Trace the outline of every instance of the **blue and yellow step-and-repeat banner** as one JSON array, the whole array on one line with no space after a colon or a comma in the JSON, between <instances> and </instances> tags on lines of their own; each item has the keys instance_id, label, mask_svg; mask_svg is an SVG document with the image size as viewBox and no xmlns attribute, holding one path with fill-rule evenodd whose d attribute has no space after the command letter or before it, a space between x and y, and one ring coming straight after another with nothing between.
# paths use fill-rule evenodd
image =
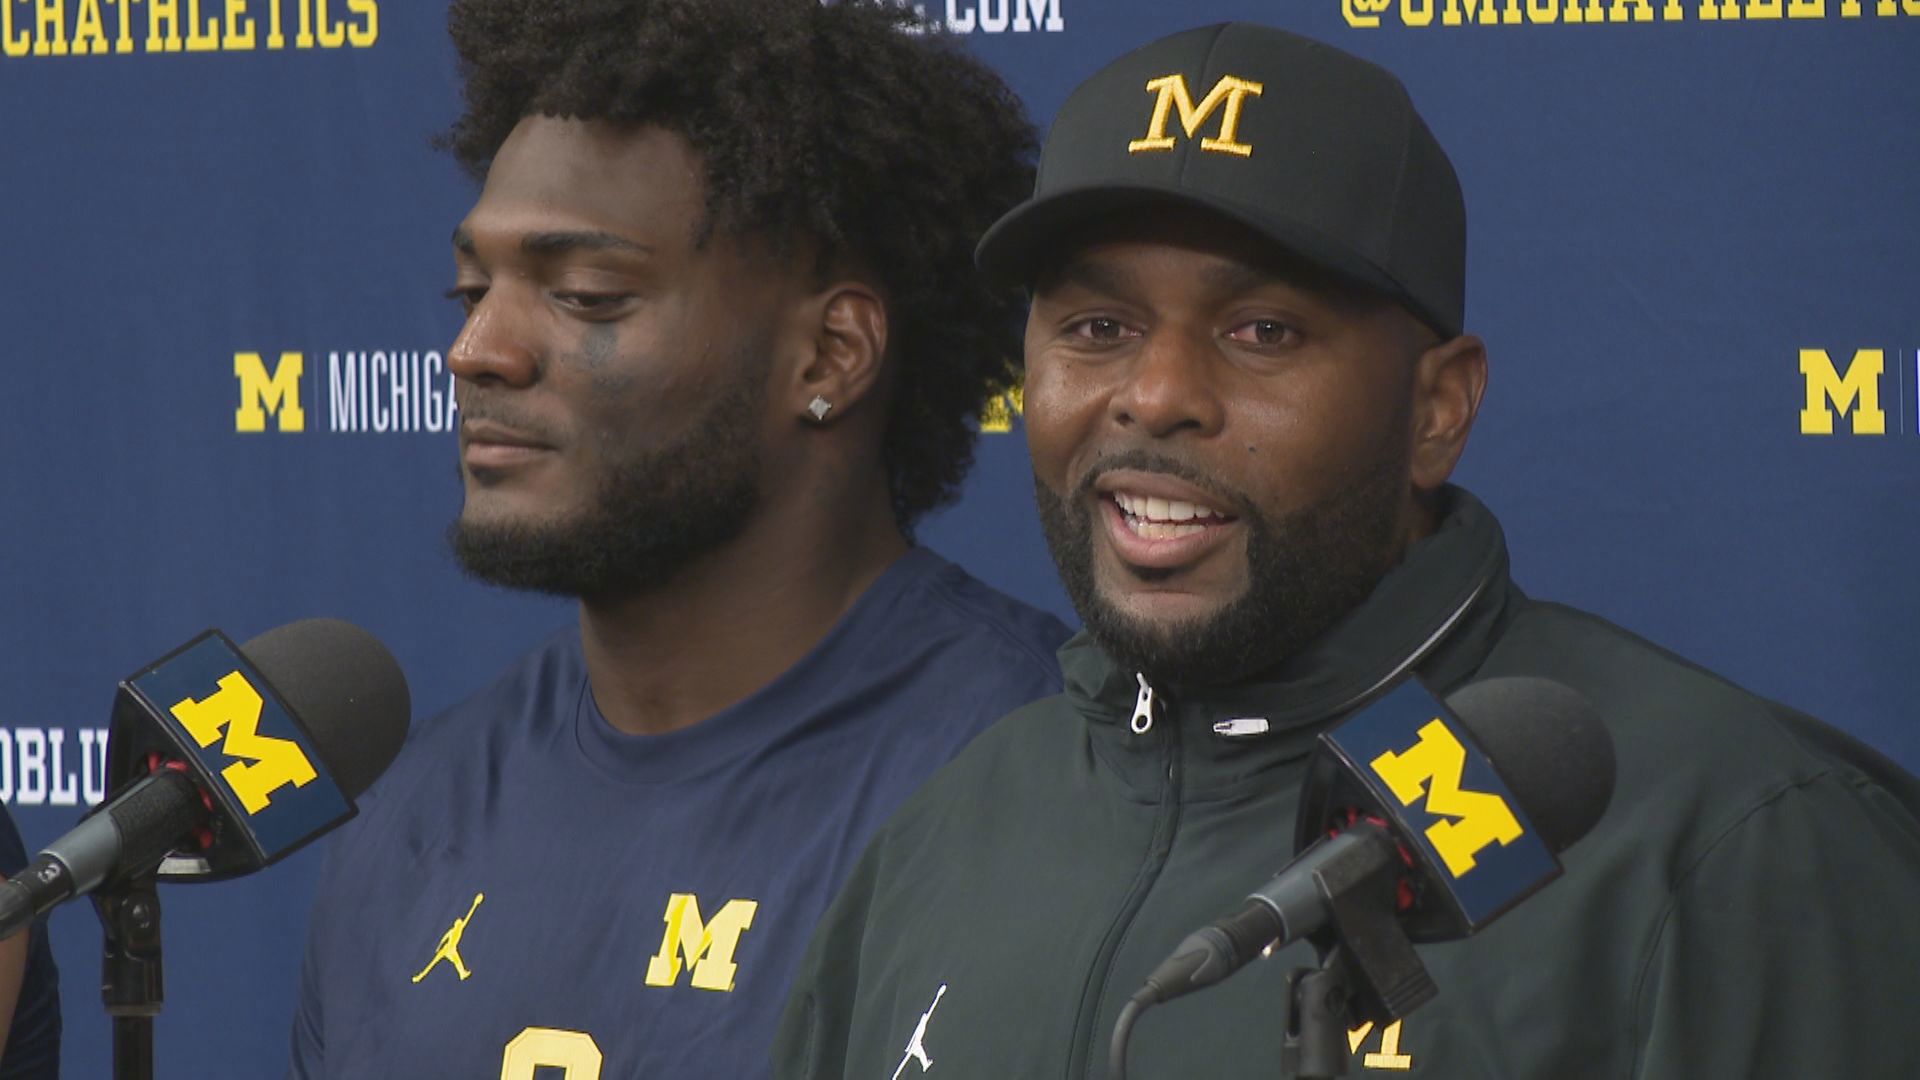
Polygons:
<instances>
[{"instance_id":1,"label":"blue and yellow step-and-repeat banner","mask_svg":"<svg viewBox=\"0 0 1920 1080\"><path fill-rule=\"evenodd\" d=\"M1767 695L1807 709L1920 768L1914 669L1920 587L1920 0L927 0L925 7L1005 73L1043 124L1076 82L1128 48L1182 27L1229 19L1266 21L1331 41L1400 73L1461 173L1470 213L1469 327L1489 342L1493 383L1461 477L1503 516L1525 588L1595 610ZM448 237L476 190L428 141L457 115L457 81L439 0L0 0L0 318L5 354L0 406L0 793L34 851L102 797L108 711L116 681L212 625L240 640L295 618L329 614L363 625L391 646L409 675L418 716L447 706L572 615L566 605L477 587L455 572L441 537L458 504L448 346L457 330ZM164 890L168 972L156 1049L162 1076L274 1076L282 1069L315 851L242 881ZM1015 400L989 426L965 500L923 528L921 538L995 584L1070 616L1034 525ZM69 1075L105 1076L111 1040L95 987L100 931L86 905L69 905L50 924L64 978Z\"/></svg>"}]
</instances>

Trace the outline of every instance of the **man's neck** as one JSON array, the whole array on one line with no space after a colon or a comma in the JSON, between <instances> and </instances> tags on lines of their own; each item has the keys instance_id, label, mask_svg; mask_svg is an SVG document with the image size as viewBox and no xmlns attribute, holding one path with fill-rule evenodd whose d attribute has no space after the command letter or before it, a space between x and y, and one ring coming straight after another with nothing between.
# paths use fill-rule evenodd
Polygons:
<instances>
[{"instance_id":1,"label":"man's neck","mask_svg":"<svg viewBox=\"0 0 1920 1080\"><path fill-rule=\"evenodd\" d=\"M751 695L772 681L815 646L867 588L906 548L883 493L853 513L825 513L817 507L767 506L743 536L689 565L665 585L639 596L582 599L580 632L590 685L598 709L614 728L630 734L660 734L688 727Z\"/></svg>"}]
</instances>

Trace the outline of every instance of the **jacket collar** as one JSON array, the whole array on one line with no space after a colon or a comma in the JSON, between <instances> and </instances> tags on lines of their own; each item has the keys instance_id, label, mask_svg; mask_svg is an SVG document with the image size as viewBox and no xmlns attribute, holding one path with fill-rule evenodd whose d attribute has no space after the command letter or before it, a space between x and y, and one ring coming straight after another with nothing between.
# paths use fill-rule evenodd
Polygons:
<instances>
[{"instance_id":1,"label":"jacket collar","mask_svg":"<svg viewBox=\"0 0 1920 1080\"><path fill-rule=\"evenodd\" d=\"M1368 600L1302 652L1241 683L1205 688L1154 685L1152 725L1129 723L1144 695L1138 675L1115 664L1084 631L1069 641L1059 651L1068 699L1090 722L1090 734L1101 755L1128 777L1157 791L1166 772L1159 759L1177 742L1192 781L1185 785L1195 795L1308 753L1320 731L1415 671L1441 696L1463 683L1478 668L1523 597L1509 579L1505 542L1496 518L1470 492L1451 486L1444 494L1446 510L1439 529L1411 547L1403 561L1378 584Z\"/></svg>"}]
</instances>

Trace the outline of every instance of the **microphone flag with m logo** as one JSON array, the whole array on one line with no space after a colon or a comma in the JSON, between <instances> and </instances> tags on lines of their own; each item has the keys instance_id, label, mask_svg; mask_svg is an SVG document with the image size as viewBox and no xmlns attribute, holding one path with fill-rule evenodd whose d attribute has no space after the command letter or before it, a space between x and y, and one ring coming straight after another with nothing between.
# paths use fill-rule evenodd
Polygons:
<instances>
[{"instance_id":1,"label":"microphone flag with m logo","mask_svg":"<svg viewBox=\"0 0 1920 1080\"><path fill-rule=\"evenodd\" d=\"M1419 876L1443 895L1422 897L1422 906L1446 909L1434 912L1460 932L1471 933L1561 874L1560 864L1465 724L1417 680L1408 679L1320 738L1323 752L1339 760L1346 779L1363 787L1357 809L1386 818L1412 856L1425 864L1427 873Z\"/></svg>"},{"instance_id":2,"label":"microphone flag with m logo","mask_svg":"<svg viewBox=\"0 0 1920 1080\"><path fill-rule=\"evenodd\" d=\"M109 743L109 779L116 788L144 776L150 753L182 764L215 803L211 846L187 859L166 861L159 871L161 878L208 880L249 872L273 863L354 814L352 802L330 774L312 738L271 685L224 634L212 629L121 683Z\"/></svg>"}]
</instances>

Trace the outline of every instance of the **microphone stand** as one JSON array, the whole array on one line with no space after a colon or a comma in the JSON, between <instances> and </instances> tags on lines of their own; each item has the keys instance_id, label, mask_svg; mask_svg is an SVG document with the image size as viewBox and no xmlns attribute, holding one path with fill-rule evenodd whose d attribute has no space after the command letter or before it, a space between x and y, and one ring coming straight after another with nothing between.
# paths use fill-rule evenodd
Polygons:
<instances>
[{"instance_id":1,"label":"microphone stand","mask_svg":"<svg viewBox=\"0 0 1920 1080\"><path fill-rule=\"evenodd\" d=\"M1280 1062L1284 1075L1299 1080L1331 1080L1345 1075L1351 1054L1345 1035L1356 1021L1386 1022L1400 1019L1438 993L1400 919L1402 858L1383 857L1380 842L1332 842L1313 863L1310 879L1282 875L1251 897L1241 913L1190 936L1162 968L1127 1002L1116 1019L1109 1048L1109 1075L1119 1080L1126 1074L1126 1051L1132 1027L1144 1010L1160 1001L1211 984L1252 958L1244 950L1265 939L1267 949L1299 939L1312 943L1318 956L1318 967L1297 969L1288 974L1287 1016ZM1257 919L1263 904L1274 918ZM1297 921L1300 935L1288 931L1287 923ZM1161 983L1161 974L1171 969L1170 983Z\"/></svg>"},{"instance_id":2,"label":"microphone stand","mask_svg":"<svg viewBox=\"0 0 1920 1080\"><path fill-rule=\"evenodd\" d=\"M1350 1052L1345 1045L1351 989L1344 956L1337 946L1329 952L1320 968L1300 968L1289 972L1287 982L1288 1003L1287 1022L1281 1054L1282 1075L1299 1080L1333 1080L1346 1074Z\"/></svg>"},{"instance_id":3,"label":"microphone stand","mask_svg":"<svg viewBox=\"0 0 1920 1080\"><path fill-rule=\"evenodd\" d=\"M1328 925L1312 936L1321 966L1293 970L1288 977L1288 1020L1281 1052L1282 1073L1298 1080L1332 1080L1345 1075L1351 1054L1345 1035L1356 1021L1388 1022L1402 1018L1438 992L1412 945L1396 909L1397 866L1374 863L1357 854L1330 860L1314 874L1329 911Z\"/></svg>"},{"instance_id":4,"label":"microphone stand","mask_svg":"<svg viewBox=\"0 0 1920 1080\"><path fill-rule=\"evenodd\" d=\"M113 1080L153 1080L153 1021L163 1002L160 907L155 887L155 876L150 872L139 877L106 886L91 895L103 927L102 997L113 1026Z\"/></svg>"}]
</instances>

